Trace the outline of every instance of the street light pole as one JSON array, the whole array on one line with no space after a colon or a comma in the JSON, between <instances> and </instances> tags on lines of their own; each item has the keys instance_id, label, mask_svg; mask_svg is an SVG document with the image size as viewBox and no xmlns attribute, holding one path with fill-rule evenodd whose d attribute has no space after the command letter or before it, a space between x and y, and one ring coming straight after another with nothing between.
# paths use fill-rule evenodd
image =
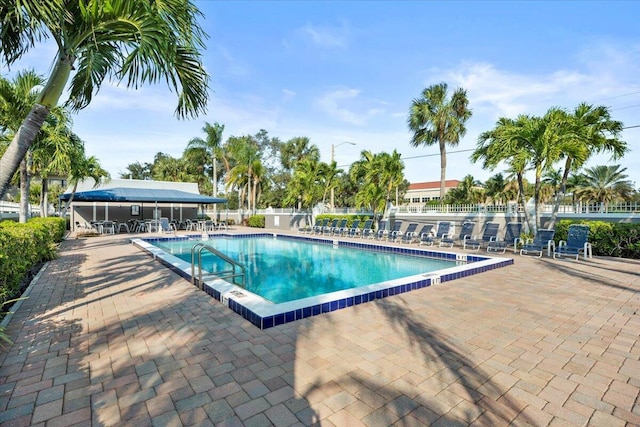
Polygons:
<instances>
[{"instance_id":1,"label":"street light pole","mask_svg":"<svg viewBox=\"0 0 640 427\"><path fill-rule=\"evenodd\" d=\"M332 144L331 147L331 162L332 164L335 160L334 161L335 155L335 148L345 144L356 145L356 143L347 141L346 141L336 145ZM335 209L335 199L334 188L333 186L331 187L330 198L331 206L332 210Z\"/></svg>"}]
</instances>

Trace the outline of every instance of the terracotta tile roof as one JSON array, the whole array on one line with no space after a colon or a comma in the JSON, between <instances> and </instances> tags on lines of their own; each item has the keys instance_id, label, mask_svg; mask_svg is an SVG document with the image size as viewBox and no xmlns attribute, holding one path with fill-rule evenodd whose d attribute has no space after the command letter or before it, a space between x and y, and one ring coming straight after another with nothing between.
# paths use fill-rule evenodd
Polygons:
<instances>
[{"instance_id":1,"label":"terracotta tile roof","mask_svg":"<svg viewBox=\"0 0 640 427\"><path fill-rule=\"evenodd\" d=\"M440 181L429 181L431 182L410 183L408 190L415 190L436 189L440 189ZM445 188L455 188L462 181L456 180L445 180Z\"/></svg>"}]
</instances>

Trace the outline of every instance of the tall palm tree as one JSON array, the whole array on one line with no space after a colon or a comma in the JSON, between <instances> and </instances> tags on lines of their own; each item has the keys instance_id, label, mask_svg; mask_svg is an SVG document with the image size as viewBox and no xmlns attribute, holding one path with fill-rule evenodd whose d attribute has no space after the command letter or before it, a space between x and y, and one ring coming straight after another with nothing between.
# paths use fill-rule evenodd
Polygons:
<instances>
[{"instance_id":1,"label":"tall palm tree","mask_svg":"<svg viewBox=\"0 0 640 427\"><path fill-rule=\"evenodd\" d=\"M0 161L0 199L4 196L10 180L36 137L51 109L57 105L64 89L70 80L68 106L76 111L87 106L106 78L127 82L125 86L136 88L145 83L154 84L163 80L179 95L176 115L180 118L196 116L205 111L208 87L208 76L201 63L199 50L204 48L203 40L206 36L197 21L201 13L190 1L114 0L107 2L100 0L70 1L55 0L26 0L18 2L3 2L0 6L2 29L0 33L0 51L7 65L12 65L42 39L53 38L58 47L56 60L44 87Z\"/></svg>"},{"instance_id":2,"label":"tall palm tree","mask_svg":"<svg viewBox=\"0 0 640 427\"><path fill-rule=\"evenodd\" d=\"M190 151L196 154L202 154L202 157L210 159L211 168L212 196L217 198L217 157L221 146L222 136L225 127L223 124L215 123L212 125L206 122L202 130L206 135L205 139L198 137L192 138L187 145L186 152Z\"/></svg>"},{"instance_id":3,"label":"tall palm tree","mask_svg":"<svg viewBox=\"0 0 640 427\"><path fill-rule=\"evenodd\" d=\"M211 165L212 169L211 173L212 177L212 196L217 197L218 190L217 177L217 157L221 144L223 131L225 126L216 122L212 125L206 122L202 130L207 137L204 139L197 137L190 140L187 146L186 151L202 152L203 157L208 157L211 161ZM217 204L213 204L214 217L217 218Z\"/></svg>"},{"instance_id":4,"label":"tall palm tree","mask_svg":"<svg viewBox=\"0 0 640 427\"><path fill-rule=\"evenodd\" d=\"M235 165L228 171L228 176L227 187L235 185L240 192L239 204L242 206L243 199L246 194L247 208L251 213L255 208L255 204L252 208L251 202L256 199L256 193L253 188L255 176L253 176L255 171L262 172L261 153L254 138L250 136L244 136L239 138L233 137L227 141L227 146L228 150L225 154L227 165Z\"/></svg>"},{"instance_id":5,"label":"tall palm tree","mask_svg":"<svg viewBox=\"0 0 640 427\"><path fill-rule=\"evenodd\" d=\"M447 161L446 156L446 145L456 147L461 139L466 133L466 121L471 117L472 113L468 106L466 91L461 88L456 89L450 98L447 97L447 84L443 82L424 89L421 97L413 100L408 119L408 125L413 134L411 141L412 146L430 145L438 144L440 152L440 163L441 167L440 182L440 199L444 200Z\"/></svg>"},{"instance_id":6,"label":"tall palm tree","mask_svg":"<svg viewBox=\"0 0 640 427\"><path fill-rule=\"evenodd\" d=\"M632 183L626 179L629 176L625 174L626 168L620 169L620 165L614 165L610 166L602 165L585 169L583 174L584 180L584 184L575 190L576 197L582 201L592 201L600 203L602 211L606 211L609 203L616 200L628 200L634 191Z\"/></svg>"}]
</instances>

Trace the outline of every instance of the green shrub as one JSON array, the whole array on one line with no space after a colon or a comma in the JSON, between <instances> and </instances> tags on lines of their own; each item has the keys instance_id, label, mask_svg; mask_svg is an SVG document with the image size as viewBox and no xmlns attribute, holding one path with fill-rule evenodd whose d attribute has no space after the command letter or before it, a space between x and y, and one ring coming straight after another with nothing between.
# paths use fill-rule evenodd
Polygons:
<instances>
[{"instance_id":1,"label":"green shrub","mask_svg":"<svg viewBox=\"0 0 640 427\"><path fill-rule=\"evenodd\" d=\"M261 228L265 228L265 216L263 215L253 215L248 218L248 226L250 227Z\"/></svg>"},{"instance_id":2,"label":"green shrub","mask_svg":"<svg viewBox=\"0 0 640 427\"><path fill-rule=\"evenodd\" d=\"M28 276L31 269L39 263L53 259L57 256L57 243L63 240L65 229L65 220L61 218L34 218L25 224L12 221L6 221L0 222L0 306L5 302L19 295L23 282Z\"/></svg>"},{"instance_id":3,"label":"green shrub","mask_svg":"<svg viewBox=\"0 0 640 427\"><path fill-rule=\"evenodd\" d=\"M616 223L601 221L590 221L582 220L578 221L570 220L562 220L556 225L555 241L566 240L569 225L574 224L584 224L588 225L590 230L589 241L592 245L594 255L609 256L636 259L640 259L640 224Z\"/></svg>"}]
</instances>

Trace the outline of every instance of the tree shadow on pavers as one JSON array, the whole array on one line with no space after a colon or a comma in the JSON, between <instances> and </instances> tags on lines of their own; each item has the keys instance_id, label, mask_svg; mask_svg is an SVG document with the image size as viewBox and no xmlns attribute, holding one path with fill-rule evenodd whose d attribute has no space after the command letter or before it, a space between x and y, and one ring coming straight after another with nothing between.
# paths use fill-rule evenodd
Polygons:
<instances>
[{"instance_id":1,"label":"tree shadow on pavers","mask_svg":"<svg viewBox=\"0 0 640 427\"><path fill-rule=\"evenodd\" d=\"M471 403L456 410L455 417L447 421L470 423L480 416L501 417L500 419L510 421L518 415L518 421L525 424L535 425L535 420L531 419L521 412L524 407L523 403L512 399L508 394L507 389L494 381L489 373L485 372L450 341L446 335L440 333L431 325L401 304L403 299L388 298L375 301L381 312L399 334L405 335L414 348L421 352L426 363L434 360L446 367L435 374L435 378L450 385L455 383L461 386L460 392L466 395L463 399ZM396 408L390 408L393 413L402 413L403 408L415 405L425 407L437 415L442 411L438 404L419 397L411 399L407 398L395 403ZM383 389L382 394L389 393L393 397L393 390Z\"/></svg>"},{"instance_id":2,"label":"tree shadow on pavers","mask_svg":"<svg viewBox=\"0 0 640 427\"><path fill-rule=\"evenodd\" d=\"M616 270L585 263L576 263L575 260L556 260L553 262L546 262L545 267L553 271L565 274L575 280L580 280L582 283L600 286L605 286L622 290L626 290L636 293L640 292L640 288L629 286L606 272L609 270L625 275L632 276L640 276L640 273Z\"/></svg>"},{"instance_id":3,"label":"tree shadow on pavers","mask_svg":"<svg viewBox=\"0 0 640 427\"><path fill-rule=\"evenodd\" d=\"M209 296L190 287L186 281L183 295L175 295L160 307L155 307L142 314L128 318L116 319L95 331L87 342L93 382L101 384L112 400L96 413L98 417L118 411L119 422L124 424L149 423L167 425L181 422L185 424L233 422L237 423L267 421L266 413L281 420L289 418L293 423L299 419L313 421L317 416L303 397L295 393L289 383L291 379L291 352L295 350L295 337L275 331L271 335L260 330ZM277 406L273 413L267 411Z\"/></svg>"},{"instance_id":4,"label":"tree shadow on pavers","mask_svg":"<svg viewBox=\"0 0 640 427\"><path fill-rule=\"evenodd\" d=\"M93 410L99 420L112 419L129 424L147 424L150 418L157 424L167 424L204 413L213 424L225 421L258 422L257 417L266 417L263 412L276 405L274 417L290 417L294 421L301 419L310 425L319 418L308 402L289 385L293 380L291 355L295 353L295 335L267 334L193 286L187 281L141 252L135 252L141 262L134 262L134 268L122 269L112 258L119 255L118 244L104 240L88 249L103 251L90 257L92 262L103 257L94 275L80 278L77 303L71 306L67 304L51 315L67 315L76 309L85 310L92 318L84 343L88 351L87 359L91 366L92 382L105 388L101 408ZM122 312L117 307L123 292L131 292L131 301L127 301ZM125 307L142 298L147 306L134 311ZM171 286L152 287L158 277L169 281ZM105 254L105 245L114 245L114 255ZM116 283L126 285L126 291L114 287ZM103 312L101 302L105 302L109 312Z\"/></svg>"},{"instance_id":5,"label":"tree shadow on pavers","mask_svg":"<svg viewBox=\"0 0 640 427\"><path fill-rule=\"evenodd\" d=\"M45 318L76 309L80 305L84 305L128 293L132 295L150 294L172 286L178 281L184 280L168 269L163 267L148 257L137 253L133 254L126 264L117 260L108 260L101 263L94 269L96 274L84 275L78 273L70 274L70 270L77 268L86 261L86 255L77 252L73 254L66 252L47 267L47 279L56 287L74 280L72 292L64 292L58 302L58 308L51 311ZM87 300L83 300L77 304L72 303L90 295L95 293L97 297Z\"/></svg>"},{"instance_id":6,"label":"tree shadow on pavers","mask_svg":"<svg viewBox=\"0 0 640 427\"><path fill-rule=\"evenodd\" d=\"M77 338L83 329L80 320L55 319L43 321L32 317L31 313L38 312L37 302L25 300L21 309L17 311L8 326L7 331L14 344L0 349L0 383L2 387L0 410L0 425L69 425L78 423L105 426L110 424L99 422L91 419L91 397L96 389L91 383L88 365L85 360L86 352L79 343Z\"/></svg>"},{"instance_id":7,"label":"tree shadow on pavers","mask_svg":"<svg viewBox=\"0 0 640 427\"><path fill-rule=\"evenodd\" d=\"M521 412L525 405L512 401L499 384L493 382L490 375L481 371L442 335L434 332L432 327L422 321L410 310L393 301L395 296L347 309L320 315L295 322L294 343L296 347L291 387L315 410L315 418L300 418L303 423L314 422L318 425L326 420L339 425L352 417L359 418L365 425L380 426L394 425L401 426L433 424L459 426L475 423L489 425L508 422L518 417L518 422L536 424ZM384 312L383 318L404 342L409 342L419 350L423 360L416 362L443 366L442 370L426 380L416 373L420 368L414 360L401 360L405 346L395 346L391 343L381 342L376 329L368 330L367 316L377 316L371 310ZM353 328L350 322L342 323L342 317L362 317L363 324ZM430 386L432 380L446 384L432 393ZM284 325L265 331L271 333L289 325ZM453 384L454 391L443 390ZM467 398L458 397L463 393ZM344 314L351 309L352 314Z\"/></svg>"},{"instance_id":8,"label":"tree shadow on pavers","mask_svg":"<svg viewBox=\"0 0 640 427\"><path fill-rule=\"evenodd\" d=\"M578 262L578 264L582 264L586 267L591 266L602 270L613 271L613 272L625 274L633 276L640 276L640 260L608 257L598 257L585 261L581 258ZM569 262L576 261L571 258L564 258L561 260Z\"/></svg>"}]
</instances>

